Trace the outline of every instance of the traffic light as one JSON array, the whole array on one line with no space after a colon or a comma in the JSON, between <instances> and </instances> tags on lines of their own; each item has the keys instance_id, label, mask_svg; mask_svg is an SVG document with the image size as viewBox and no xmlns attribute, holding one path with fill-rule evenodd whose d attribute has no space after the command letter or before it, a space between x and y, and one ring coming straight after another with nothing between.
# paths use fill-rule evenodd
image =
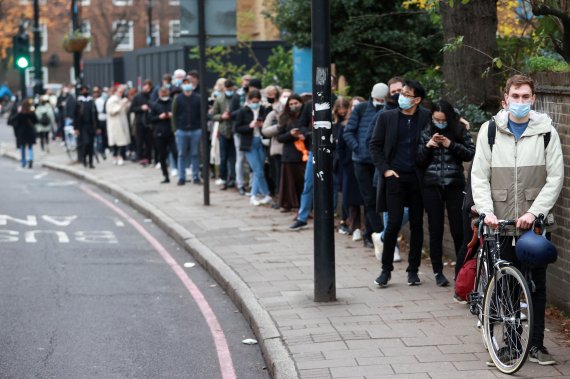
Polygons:
<instances>
[{"instance_id":1,"label":"traffic light","mask_svg":"<svg viewBox=\"0 0 570 379\"><path fill-rule=\"evenodd\" d=\"M30 67L31 62L30 55L30 49L29 38L27 34L19 34L13 37L13 52L14 68L24 70Z\"/></svg>"}]
</instances>

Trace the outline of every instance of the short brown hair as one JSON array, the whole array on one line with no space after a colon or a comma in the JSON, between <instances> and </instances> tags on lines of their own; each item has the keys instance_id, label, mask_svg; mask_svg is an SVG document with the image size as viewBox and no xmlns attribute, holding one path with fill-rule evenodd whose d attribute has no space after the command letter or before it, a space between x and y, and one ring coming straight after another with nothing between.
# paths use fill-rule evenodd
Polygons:
<instances>
[{"instance_id":1,"label":"short brown hair","mask_svg":"<svg viewBox=\"0 0 570 379\"><path fill-rule=\"evenodd\" d=\"M505 90L505 94L509 94L511 87L513 87L517 88L524 85L528 85L531 89L532 94L534 95L535 93L535 85L533 79L527 76L518 74L512 76L507 80Z\"/></svg>"},{"instance_id":2,"label":"short brown hair","mask_svg":"<svg viewBox=\"0 0 570 379\"><path fill-rule=\"evenodd\" d=\"M389 88L392 84L396 83L401 82L403 86L405 81L402 77L400 77L397 76L390 79L387 84Z\"/></svg>"}]
</instances>

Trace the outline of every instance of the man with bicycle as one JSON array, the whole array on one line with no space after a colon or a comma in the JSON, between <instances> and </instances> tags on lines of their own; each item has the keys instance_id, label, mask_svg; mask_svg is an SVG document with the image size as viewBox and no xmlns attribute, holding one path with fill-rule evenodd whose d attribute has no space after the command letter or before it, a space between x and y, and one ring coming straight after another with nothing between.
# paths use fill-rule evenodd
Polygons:
<instances>
[{"instance_id":1,"label":"man with bicycle","mask_svg":"<svg viewBox=\"0 0 570 379\"><path fill-rule=\"evenodd\" d=\"M535 87L532 79L522 75L513 75L506 83L504 98L505 108L494 117L494 123L490 122L483 124L478 135L476 154L473 162L471 184L474 202L478 213L486 215L484 223L493 228L497 228L499 219L515 219L518 237L531 227L539 214L547 215L551 212L562 189L564 174L563 156L559 136L548 115L530 110L535 101ZM535 266L530 269L532 279L536 288L532 295L534 323L530 354L530 360L541 365L551 365L556 363L543 345L546 296L546 266ZM513 236L508 241L502 244L501 257L520 267L515 251ZM496 132L488 131L494 125Z\"/></svg>"}]
</instances>

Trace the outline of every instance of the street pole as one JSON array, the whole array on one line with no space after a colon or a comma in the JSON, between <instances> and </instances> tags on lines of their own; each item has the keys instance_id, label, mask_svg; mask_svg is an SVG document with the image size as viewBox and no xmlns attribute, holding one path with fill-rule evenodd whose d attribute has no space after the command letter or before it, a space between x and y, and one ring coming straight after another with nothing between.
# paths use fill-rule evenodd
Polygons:
<instances>
[{"instance_id":1,"label":"street pole","mask_svg":"<svg viewBox=\"0 0 570 379\"><path fill-rule=\"evenodd\" d=\"M43 81L42 68L41 35L41 31L39 21L39 0L34 0L34 16L33 14L34 20L33 32L34 38L34 73L35 81L33 89L34 91L34 95L41 95L43 92Z\"/></svg>"},{"instance_id":2,"label":"street pole","mask_svg":"<svg viewBox=\"0 0 570 379\"><path fill-rule=\"evenodd\" d=\"M331 107L330 42L330 0L312 0L311 14L312 24L312 58L313 64L312 73L313 109L314 120L313 137L313 154L315 159L313 171L314 185L314 274L315 278L314 297L316 302L325 302L336 301L335 266L334 233L333 184L333 160L334 148L332 132Z\"/></svg>"},{"instance_id":3,"label":"street pole","mask_svg":"<svg viewBox=\"0 0 570 379\"><path fill-rule=\"evenodd\" d=\"M152 15L153 7L152 0L148 0L147 10L148 24L147 30L148 28L147 45L148 47L154 46L153 34Z\"/></svg>"},{"instance_id":4,"label":"street pole","mask_svg":"<svg viewBox=\"0 0 570 379\"><path fill-rule=\"evenodd\" d=\"M207 109L208 97L205 79L206 73L206 40L205 17L205 0L198 0L198 26L199 54L200 58L199 63L200 87L201 107L202 150L202 167L203 187L204 205L210 205L209 182L209 154L207 120Z\"/></svg>"},{"instance_id":5,"label":"street pole","mask_svg":"<svg viewBox=\"0 0 570 379\"><path fill-rule=\"evenodd\" d=\"M79 90L82 83L81 62L81 52L73 52L73 61L75 78L75 82L76 96L79 96ZM80 24L78 4L78 0L71 0L72 28L74 32L80 30Z\"/></svg>"}]
</instances>

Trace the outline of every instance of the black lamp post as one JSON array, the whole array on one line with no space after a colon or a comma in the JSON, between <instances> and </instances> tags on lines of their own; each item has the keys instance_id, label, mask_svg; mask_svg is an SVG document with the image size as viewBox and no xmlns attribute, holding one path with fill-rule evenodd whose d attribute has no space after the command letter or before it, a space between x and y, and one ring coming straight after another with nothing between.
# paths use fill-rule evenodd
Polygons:
<instances>
[{"instance_id":1,"label":"black lamp post","mask_svg":"<svg viewBox=\"0 0 570 379\"><path fill-rule=\"evenodd\" d=\"M153 33L152 16L153 8L153 4L152 0L148 0L147 9L147 15L148 21L147 19L148 24L147 29L148 29L147 42L147 46L153 46L155 45Z\"/></svg>"},{"instance_id":2,"label":"black lamp post","mask_svg":"<svg viewBox=\"0 0 570 379\"><path fill-rule=\"evenodd\" d=\"M41 95L43 92L43 84L41 46L41 33L39 21L39 0L34 0L34 16L33 14L34 20L33 30L34 42L34 75L35 81L33 89L34 89L34 95Z\"/></svg>"}]
</instances>

